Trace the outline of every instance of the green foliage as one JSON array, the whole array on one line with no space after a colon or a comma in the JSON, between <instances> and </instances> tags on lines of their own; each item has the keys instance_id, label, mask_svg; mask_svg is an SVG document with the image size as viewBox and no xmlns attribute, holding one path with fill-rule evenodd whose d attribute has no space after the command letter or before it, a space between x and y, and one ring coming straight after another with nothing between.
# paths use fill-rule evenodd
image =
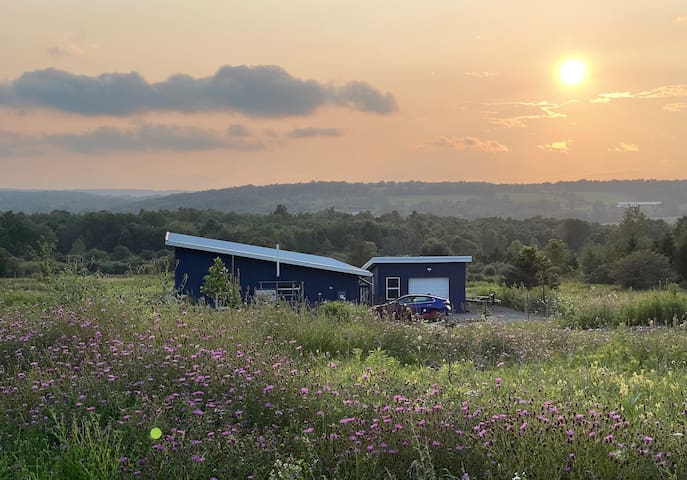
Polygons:
<instances>
[{"instance_id":1,"label":"green foliage","mask_svg":"<svg viewBox=\"0 0 687 480\"><path fill-rule=\"evenodd\" d=\"M349 320L328 316L320 309L294 311L282 305L250 306L239 310L216 310L181 304L151 306L137 299L155 283L148 277L103 280L94 299L75 308L0 308L0 374L4 380L0 426L0 478L157 478L388 479L513 479L570 478L677 479L687 477L687 446L684 441L687 371L687 338L684 327L587 330L562 328L554 322L478 322L446 328L436 325L391 323L373 317L360 307ZM652 292L620 292L619 297L649 302ZM675 287L655 294L665 304L670 295L682 300L686 295ZM571 297L590 293L587 285L564 286ZM21 280L15 288L41 287L37 280ZM147 434L153 426L161 428L164 436L156 441ZM615 291L609 287L596 287L592 293L607 296Z\"/></svg>"},{"instance_id":2,"label":"green foliage","mask_svg":"<svg viewBox=\"0 0 687 480\"><path fill-rule=\"evenodd\" d=\"M357 315L361 315L361 308L348 302L340 301L332 301L330 302L326 302L321 305L321 310L325 317L335 320L342 321L349 321Z\"/></svg>"},{"instance_id":3,"label":"green foliage","mask_svg":"<svg viewBox=\"0 0 687 480\"><path fill-rule=\"evenodd\" d=\"M511 268L504 273L504 283L508 286L522 286L527 289L531 289L537 286L543 286L554 288L558 286L558 275L559 271L557 267L552 265L551 261L534 246L523 246L512 261Z\"/></svg>"},{"instance_id":4,"label":"green foliage","mask_svg":"<svg viewBox=\"0 0 687 480\"><path fill-rule=\"evenodd\" d=\"M120 472L120 460L123 451L121 430L113 429L111 425L102 426L99 418L95 414L84 418L73 418L70 425L61 418L53 417L55 425L51 432L54 436L58 447L63 452L57 455L51 452L51 456L55 456L54 474L59 478L77 480L99 480L117 477Z\"/></svg>"},{"instance_id":5,"label":"green foliage","mask_svg":"<svg viewBox=\"0 0 687 480\"><path fill-rule=\"evenodd\" d=\"M215 307L227 307L234 308L241 304L240 288L239 284L225 265L220 257L215 257L213 264L208 270L208 274L203 277L204 283L200 288L201 293L209 297L212 301Z\"/></svg>"},{"instance_id":6,"label":"green foliage","mask_svg":"<svg viewBox=\"0 0 687 480\"><path fill-rule=\"evenodd\" d=\"M670 326L684 324L687 320L687 294L680 291L674 284L669 290L646 292L625 292L609 291L595 287L573 294L562 295L559 305L559 320L565 326L577 328L596 328L623 325L635 326L644 325L666 325Z\"/></svg>"},{"instance_id":7,"label":"green foliage","mask_svg":"<svg viewBox=\"0 0 687 480\"><path fill-rule=\"evenodd\" d=\"M645 289L658 286L660 282L669 282L674 281L678 278L667 257L658 253L648 250L639 250L615 261L609 266L610 275L614 282L626 288Z\"/></svg>"},{"instance_id":8,"label":"green foliage","mask_svg":"<svg viewBox=\"0 0 687 480\"><path fill-rule=\"evenodd\" d=\"M36 257L39 262L40 268L40 274L43 279L49 279L55 271L55 262L53 258L53 253L55 249L55 243L46 239L45 237L41 237L41 238L37 245Z\"/></svg>"}]
</instances>

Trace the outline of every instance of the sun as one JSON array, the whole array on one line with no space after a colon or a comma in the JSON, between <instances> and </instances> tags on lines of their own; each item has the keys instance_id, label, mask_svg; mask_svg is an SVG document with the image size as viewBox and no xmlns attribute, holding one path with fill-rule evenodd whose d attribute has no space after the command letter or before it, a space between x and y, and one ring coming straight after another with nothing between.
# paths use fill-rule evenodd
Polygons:
<instances>
[{"instance_id":1,"label":"sun","mask_svg":"<svg viewBox=\"0 0 687 480\"><path fill-rule=\"evenodd\" d=\"M577 85L583 81L586 73L586 67L582 61L575 59L569 59L562 64L559 70L560 79L567 85Z\"/></svg>"}]
</instances>

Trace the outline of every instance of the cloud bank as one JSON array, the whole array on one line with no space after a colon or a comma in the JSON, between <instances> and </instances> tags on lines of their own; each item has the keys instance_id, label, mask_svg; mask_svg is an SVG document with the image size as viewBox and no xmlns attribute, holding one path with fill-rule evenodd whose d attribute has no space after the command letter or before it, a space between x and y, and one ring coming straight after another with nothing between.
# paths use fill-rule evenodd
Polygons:
<instances>
[{"instance_id":1,"label":"cloud bank","mask_svg":"<svg viewBox=\"0 0 687 480\"><path fill-rule=\"evenodd\" d=\"M74 74L53 68L27 72L8 84L0 85L0 105L19 107L40 107L89 116L100 115L123 116L150 111L173 111L187 113L210 111L230 111L258 117L306 116L324 105L335 105L370 113L389 114L397 110L396 100L391 93L383 93L366 83L357 81L338 86L296 78L278 66L223 66L212 76L196 78L183 74L174 75L161 82L148 83L139 73L107 73L94 77Z\"/></svg>"},{"instance_id":2,"label":"cloud bank","mask_svg":"<svg viewBox=\"0 0 687 480\"><path fill-rule=\"evenodd\" d=\"M451 137L441 136L423 143L420 146L420 148L437 149L444 149L468 151L473 151L489 153L500 153L509 151L508 147L494 140L482 140L478 138L470 136L460 137Z\"/></svg>"},{"instance_id":3,"label":"cloud bank","mask_svg":"<svg viewBox=\"0 0 687 480\"><path fill-rule=\"evenodd\" d=\"M224 149L248 151L263 149L267 147L259 140L230 137L231 135L224 136L213 131L190 126L146 124L129 129L124 129L108 126L99 127L88 131L76 133L48 134L37 136L31 136L8 132L0 132L0 150L4 151L5 156L28 154L37 154L46 149L57 148L72 152L84 154L101 154L111 152L140 151L169 151L182 152Z\"/></svg>"},{"instance_id":4,"label":"cloud bank","mask_svg":"<svg viewBox=\"0 0 687 480\"><path fill-rule=\"evenodd\" d=\"M306 128L296 128L290 131L287 136L291 138L300 138L323 137L333 137L340 136L342 132L338 129L332 128L304 127Z\"/></svg>"}]
</instances>

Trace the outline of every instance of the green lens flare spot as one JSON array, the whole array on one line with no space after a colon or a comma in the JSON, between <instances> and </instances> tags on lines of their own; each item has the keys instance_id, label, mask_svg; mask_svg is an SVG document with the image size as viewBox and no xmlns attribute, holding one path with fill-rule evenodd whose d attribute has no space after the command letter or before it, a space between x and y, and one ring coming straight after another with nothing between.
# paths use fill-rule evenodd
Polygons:
<instances>
[{"instance_id":1,"label":"green lens flare spot","mask_svg":"<svg viewBox=\"0 0 687 480\"><path fill-rule=\"evenodd\" d=\"M159 439L162 435L162 432L160 428L154 427L156 428L151 429L150 433L150 437L155 440Z\"/></svg>"}]
</instances>

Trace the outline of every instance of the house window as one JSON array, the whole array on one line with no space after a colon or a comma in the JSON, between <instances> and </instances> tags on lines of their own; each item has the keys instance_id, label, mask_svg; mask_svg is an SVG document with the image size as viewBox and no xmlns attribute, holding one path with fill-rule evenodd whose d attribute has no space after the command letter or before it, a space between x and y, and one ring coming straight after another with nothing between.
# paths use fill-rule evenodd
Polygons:
<instances>
[{"instance_id":1,"label":"house window","mask_svg":"<svg viewBox=\"0 0 687 480\"><path fill-rule=\"evenodd\" d=\"M389 300L397 298L400 296L400 277L386 277L386 299Z\"/></svg>"}]
</instances>

